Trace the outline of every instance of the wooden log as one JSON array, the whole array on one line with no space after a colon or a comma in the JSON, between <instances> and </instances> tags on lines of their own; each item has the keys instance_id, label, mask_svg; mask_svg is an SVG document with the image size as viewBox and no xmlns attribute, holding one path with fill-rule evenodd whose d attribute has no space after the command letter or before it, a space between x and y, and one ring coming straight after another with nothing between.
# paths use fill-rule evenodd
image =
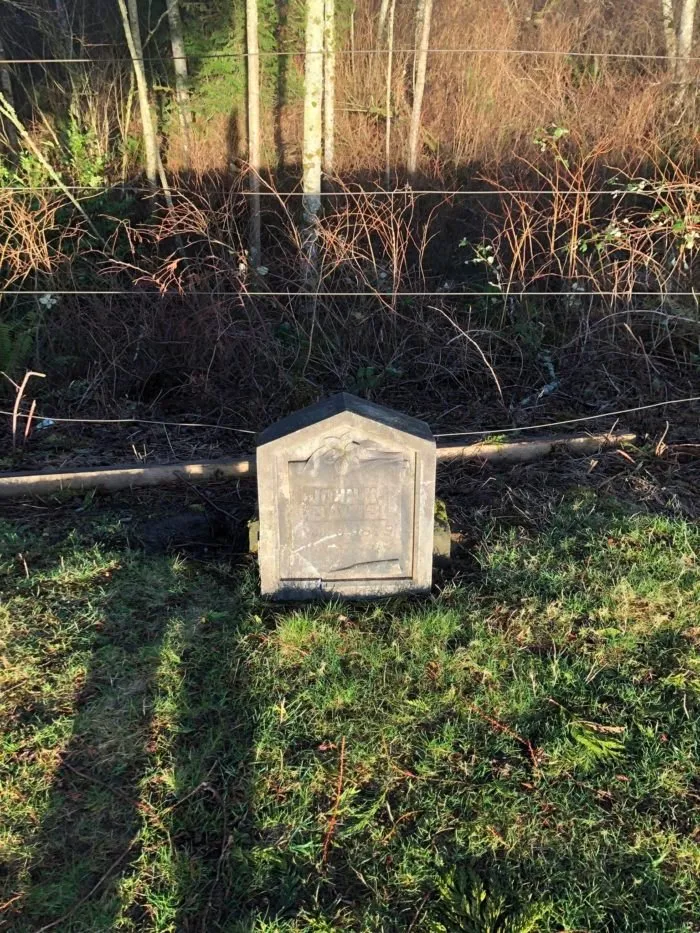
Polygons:
<instances>
[{"instance_id":1,"label":"wooden log","mask_svg":"<svg viewBox=\"0 0 700 933\"><path fill-rule=\"evenodd\" d=\"M208 461L136 467L130 466L120 466L108 468L91 468L60 472L0 474L0 498L9 498L27 495L44 495L66 490L78 490L95 489L114 491L131 488L175 484L184 480L191 483L205 483L228 479L255 477L255 459L233 460Z\"/></svg>"},{"instance_id":2,"label":"wooden log","mask_svg":"<svg viewBox=\"0 0 700 933\"><path fill-rule=\"evenodd\" d=\"M454 459L482 459L494 462L527 462L540 459L559 450L564 450L574 453L588 454L607 447L636 442L636 435L632 433L617 433L592 435L585 434L503 442L481 442L465 446L451 445L437 448L437 457L439 462Z\"/></svg>"},{"instance_id":3,"label":"wooden log","mask_svg":"<svg viewBox=\"0 0 700 933\"><path fill-rule=\"evenodd\" d=\"M79 490L94 489L114 491L132 488L176 484L184 480L190 483L206 483L232 479L250 479L256 476L255 457L247 458L141 466L119 466L107 468L91 468L57 472L27 472L0 474L0 498L14 498L29 495L45 495L67 490ZM540 459L559 450L583 454L593 453L604 448L634 442L637 435L630 433L561 436L499 443L483 442L467 445L453 445L439 446L437 450L438 464L444 464L454 460L483 460L493 462L527 462Z\"/></svg>"}]
</instances>

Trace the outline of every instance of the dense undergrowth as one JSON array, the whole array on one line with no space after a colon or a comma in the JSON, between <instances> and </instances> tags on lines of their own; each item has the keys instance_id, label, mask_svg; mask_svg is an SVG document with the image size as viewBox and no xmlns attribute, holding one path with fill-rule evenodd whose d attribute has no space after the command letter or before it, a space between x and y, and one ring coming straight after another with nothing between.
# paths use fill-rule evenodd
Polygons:
<instances>
[{"instance_id":1,"label":"dense undergrowth","mask_svg":"<svg viewBox=\"0 0 700 933\"><path fill-rule=\"evenodd\" d=\"M574 140L552 136L548 168L523 167L518 186L542 190L542 194L512 195L482 181L483 196L457 197L375 194L337 180L317 231L322 262L313 297L307 290L299 232L299 198L273 195L265 204L262 268L250 269L247 259L248 199L229 178L182 179L171 208L134 189L118 188L82 203L101 240L59 195L0 193L6 230L4 265L8 287L46 294L5 296L0 333L0 368L16 379L29 367L48 372L46 387L34 384L48 414L124 412L134 403L159 413L201 410L255 430L277 414L341 387L401 405L410 396L441 427L464 424L459 410L447 423L439 415L477 397L491 424L513 415L524 424L547 403L553 415L590 414L603 402L609 409L697 393L700 353L697 303L698 187L693 178L667 159L640 177L604 176L597 153L585 158ZM568 400L583 397L585 410Z\"/></svg>"},{"instance_id":2,"label":"dense undergrowth","mask_svg":"<svg viewBox=\"0 0 700 933\"><path fill-rule=\"evenodd\" d=\"M200 412L256 430L277 414L342 387L400 406L408 400L440 428L457 428L475 413L486 426L566 416L698 394L697 260L699 223L694 59L682 100L666 50L657 0L614 4L495 2L436 6L423 119L420 188L480 190L481 195L414 195L405 191L404 157L411 96L413 21L408 5L397 9L391 151L393 197L383 195L386 64L375 5L339 6L336 165L318 232L321 263L316 297L309 299L300 248L300 199L276 193L297 190L303 61L288 53L301 46L303 18L300 4L260 4L263 61L264 173L262 267L249 269L244 128L240 3L182 4L192 85L192 151L186 164L173 109L167 48L157 8L142 25L154 44L147 61L174 204L142 188L142 158L128 60L115 42L120 27L111 10L101 18L81 6L74 20L93 61L14 68L16 104L36 149L21 144L0 168L0 272L4 289L45 291L44 295L0 295L0 369L17 382L28 367L48 373L32 387L47 414ZM26 22L19 7L5 22L7 54L57 52L57 38L40 32L41 14ZM56 179L36 155L37 148L63 183L80 186L78 207L55 189ZM11 403L15 387L3 378L0 393ZM431 293L397 299L395 292Z\"/></svg>"}]
</instances>

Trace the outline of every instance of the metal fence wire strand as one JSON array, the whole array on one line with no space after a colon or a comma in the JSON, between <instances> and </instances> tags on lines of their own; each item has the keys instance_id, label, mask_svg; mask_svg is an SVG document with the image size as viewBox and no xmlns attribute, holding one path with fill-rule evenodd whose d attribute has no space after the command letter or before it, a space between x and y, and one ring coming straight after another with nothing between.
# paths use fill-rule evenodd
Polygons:
<instances>
[{"instance_id":1,"label":"metal fence wire strand","mask_svg":"<svg viewBox=\"0 0 700 933\"><path fill-rule=\"evenodd\" d=\"M6 289L0 291L0 296L77 296L110 297L123 296L153 298L209 297L213 299L226 298L302 298L307 300L311 297L319 298L372 298L382 300L389 300L405 298L475 298L499 300L537 297L546 298L569 297L573 298L602 297L616 298L663 297L685 297L700 300L700 291L675 291L661 289L629 292L609 290L593 290L589 291L574 289L566 291L506 290L500 292L439 290L435 291L396 291L392 292L370 291L283 291L279 290L253 291L242 289L238 291L213 291L191 290L163 292L156 291L116 289L98 290L70 290L60 289L54 290Z\"/></svg>"},{"instance_id":2,"label":"metal fence wire strand","mask_svg":"<svg viewBox=\"0 0 700 933\"><path fill-rule=\"evenodd\" d=\"M478 55L482 54L585 58L605 58L622 60L675 61L677 57L666 54L613 52L609 51L584 51L545 49L522 49L491 47L468 47L464 48L438 47L428 49L428 54L445 54ZM96 58L92 57L54 58L8 58L0 59L0 65L37 64L94 64L114 62L138 61L163 64L163 58L152 56L146 56L133 59L125 54L123 57L107 56ZM178 60L191 61L213 59L246 59L249 54L246 50L234 52L218 52L172 56L168 56L168 60ZM261 50L254 54L258 57L304 57L324 54L324 50L291 49L293 50ZM376 48L337 49L335 55L389 55L391 50ZM395 48L390 53L394 55L413 55L420 51L416 48ZM684 56L682 61L689 62L700 61L700 56Z\"/></svg>"},{"instance_id":3,"label":"metal fence wire strand","mask_svg":"<svg viewBox=\"0 0 700 933\"><path fill-rule=\"evenodd\" d=\"M517 433L538 430L545 430L557 427L589 422L609 418L616 418L622 415L637 413L670 405L690 404L700 401L700 395L647 404L625 409L569 419L517 427L511 426L476 429L434 434L435 439L462 437L490 436L494 434ZM244 429L221 424L186 422L175 422L135 418L71 418L32 413L15 412L0 410L0 416L27 419L37 422L44 421L69 424L117 424L140 424L191 429L206 429L256 435L262 430Z\"/></svg>"},{"instance_id":4,"label":"metal fence wire strand","mask_svg":"<svg viewBox=\"0 0 700 933\"><path fill-rule=\"evenodd\" d=\"M537 196L575 197L580 196L609 196L615 198L629 196L655 198L669 190L678 191L700 191L700 184L689 182L659 188L630 186L624 189L607 188L595 189L555 189L551 188L533 189L418 189L405 188L391 190L357 188L344 191L323 191L315 193L313 197L347 199L370 197L396 198L438 196L447 197L504 197ZM0 192L27 193L50 191L78 191L105 193L119 191L145 193L152 197L164 189L119 182L112 185L68 185L61 187L54 185L24 186L1 186ZM272 189L255 192L244 188L231 193L237 195L281 198L306 197L302 190L280 191Z\"/></svg>"}]
</instances>

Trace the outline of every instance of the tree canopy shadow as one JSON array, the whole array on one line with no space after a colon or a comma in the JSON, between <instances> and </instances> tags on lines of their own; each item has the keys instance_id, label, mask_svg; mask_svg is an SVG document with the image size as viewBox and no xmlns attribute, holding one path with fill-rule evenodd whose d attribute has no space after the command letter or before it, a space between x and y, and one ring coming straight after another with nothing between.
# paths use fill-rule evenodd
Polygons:
<instances>
[{"instance_id":1,"label":"tree canopy shadow","mask_svg":"<svg viewBox=\"0 0 700 933\"><path fill-rule=\"evenodd\" d=\"M231 921L250 884L247 851L254 832L249 800L256 708L249 692L241 646L246 640L254 587L244 566L230 572L193 569L177 555L142 555L133 561L127 548L119 553L116 569L99 572L82 593L70 595L60 625L71 626L71 610L84 617L87 606L92 632L87 657L69 661L85 664L68 739L60 752L49 796L31 845L32 861L13 887L19 893L4 920L15 931L46 929L106 931L118 928L198 930L220 929ZM43 717L49 731L57 720L40 708L23 712L28 722ZM142 869L148 859L152 864L145 876Z\"/></svg>"}]
</instances>

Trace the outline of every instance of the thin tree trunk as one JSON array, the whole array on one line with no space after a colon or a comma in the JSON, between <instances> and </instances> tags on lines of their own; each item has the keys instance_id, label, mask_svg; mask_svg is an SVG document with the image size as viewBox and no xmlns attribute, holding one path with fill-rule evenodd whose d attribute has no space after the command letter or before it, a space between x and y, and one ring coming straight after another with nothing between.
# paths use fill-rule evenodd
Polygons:
<instances>
[{"instance_id":1,"label":"thin tree trunk","mask_svg":"<svg viewBox=\"0 0 700 933\"><path fill-rule=\"evenodd\" d=\"M386 84L386 127L385 150L385 184L386 188L391 188L391 141L392 119L392 93L394 38L395 10L395 0L391 0L388 16L387 59Z\"/></svg>"},{"instance_id":2,"label":"thin tree trunk","mask_svg":"<svg viewBox=\"0 0 700 933\"><path fill-rule=\"evenodd\" d=\"M248 151L250 199L251 234L250 263L253 268L260 266L261 250L260 174L261 165L260 148L260 68L257 0L246 0L247 70Z\"/></svg>"},{"instance_id":3,"label":"thin tree trunk","mask_svg":"<svg viewBox=\"0 0 700 933\"><path fill-rule=\"evenodd\" d=\"M379 15L377 37L378 42L380 42L387 24L387 22L390 6L390 0L381 0Z\"/></svg>"},{"instance_id":4,"label":"thin tree trunk","mask_svg":"<svg viewBox=\"0 0 700 933\"><path fill-rule=\"evenodd\" d=\"M350 39L350 58L351 72L354 80L356 71L355 64L355 26L356 4L353 2L350 14L350 21L349 25Z\"/></svg>"},{"instance_id":5,"label":"thin tree trunk","mask_svg":"<svg viewBox=\"0 0 700 933\"><path fill-rule=\"evenodd\" d=\"M407 164L409 179L413 181L417 172L418 154L420 136L422 108L425 85L433 0L419 0L419 4L423 4L423 18L416 67L416 76L409 139L409 147Z\"/></svg>"},{"instance_id":6,"label":"thin tree trunk","mask_svg":"<svg viewBox=\"0 0 700 933\"><path fill-rule=\"evenodd\" d=\"M167 11L175 77L175 83L176 99L183 139L183 146L186 167L189 168L191 163L191 115L188 84L189 80L182 22L179 7L179 0L167 0Z\"/></svg>"},{"instance_id":7,"label":"thin tree trunk","mask_svg":"<svg viewBox=\"0 0 700 933\"><path fill-rule=\"evenodd\" d=\"M129 130L131 123L135 90L135 81L133 69L129 69L129 87L126 100L126 105L124 113L124 120L121 127L122 161L121 175L122 177L122 183L126 183L129 155L128 144L129 134Z\"/></svg>"},{"instance_id":8,"label":"thin tree trunk","mask_svg":"<svg viewBox=\"0 0 700 933\"><path fill-rule=\"evenodd\" d=\"M416 0L416 7L413 50L415 49L412 62L412 77L411 92L415 94L418 50L420 49L423 25L425 16L425 0Z\"/></svg>"},{"instance_id":9,"label":"thin tree trunk","mask_svg":"<svg viewBox=\"0 0 700 933\"><path fill-rule=\"evenodd\" d=\"M8 64L0 64L0 92L13 112L15 112L15 104L10 70ZM8 147L13 156L17 156L18 140L17 128L10 119L4 119L2 123L5 136L7 140ZM0 59L7 58L4 46L0 38Z\"/></svg>"},{"instance_id":10,"label":"thin tree trunk","mask_svg":"<svg viewBox=\"0 0 700 933\"><path fill-rule=\"evenodd\" d=\"M63 0L55 0L55 6L60 28L59 38L62 55L69 59L73 57L73 36L71 23L66 9Z\"/></svg>"},{"instance_id":11,"label":"thin tree trunk","mask_svg":"<svg viewBox=\"0 0 700 933\"><path fill-rule=\"evenodd\" d=\"M327 175L332 175L334 167L334 142L335 128L334 124L335 110L335 69L336 65L335 44L335 0L325 0L324 7L324 86L323 90L324 98L324 170Z\"/></svg>"},{"instance_id":12,"label":"thin tree trunk","mask_svg":"<svg viewBox=\"0 0 700 933\"><path fill-rule=\"evenodd\" d=\"M157 139L150 109L149 95L143 59L143 53L138 16L137 0L128 0L128 11L126 6L127 0L117 0L121 14L124 31L134 70L137 87L146 163L146 176L149 183L152 187L156 187L159 169L159 156Z\"/></svg>"},{"instance_id":13,"label":"thin tree trunk","mask_svg":"<svg viewBox=\"0 0 700 933\"><path fill-rule=\"evenodd\" d=\"M680 105L684 102L689 84L690 72L690 58L692 50L695 15L697 0L684 0L681 10L677 36L677 52L676 79L679 84L677 101Z\"/></svg>"},{"instance_id":14,"label":"thin tree trunk","mask_svg":"<svg viewBox=\"0 0 700 933\"><path fill-rule=\"evenodd\" d=\"M321 176L323 139L322 126L323 84L324 0L307 0L305 51L305 85L303 147L303 202L304 218L303 247L305 256L307 280L315 276L317 264L317 226L321 205Z\"/></svg>"},{"instance_id":15,"label":"thin tree trunk","mask_svg":"<svg viewBox=\"0 0 700 933\"><path fill-rule=\"evenodd\" d=\"M668 70L675 74L677 63L677 50L676 33L673 0L661 0L661 5L662 21L664 33L666 54L668 57Z\"/></svg>"}]
</instances>

